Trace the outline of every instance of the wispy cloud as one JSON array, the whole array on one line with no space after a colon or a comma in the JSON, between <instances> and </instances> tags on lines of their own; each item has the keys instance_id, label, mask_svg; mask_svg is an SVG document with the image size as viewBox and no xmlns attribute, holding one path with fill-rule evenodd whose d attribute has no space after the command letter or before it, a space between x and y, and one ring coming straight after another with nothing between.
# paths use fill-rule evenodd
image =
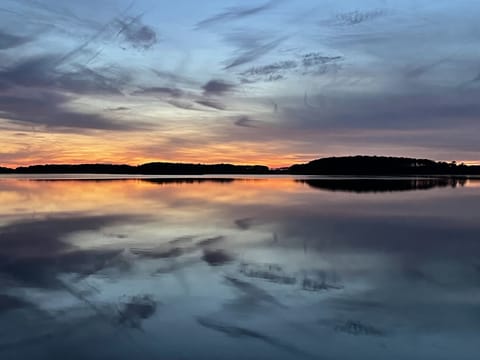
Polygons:
<instances>
[{"instance_id":1,"label":"wispy cloud","mask_svg":"<svg viewBox=\"0 0 480 360\"><path fill-rule=\"evenodd\" d=\"M156 31L152 27L142 23L141 19L141 15L134 17L127 17L124 19L117 19L115 23L119 25L119 30L116 36L120 36L130 45L134 48L148 50L158 42L158 37Z\"/></svg>"},{"instance_id":2,"label":"wispy cloud","mask_svg":"<svg viewBox=\"0 0 480 360\"><path fill-rule=\"evenodd\" d=\"M301 54L294 59L281 61L269 64L252 67L244 71L239 73L242 82L247 83L262 81L269 82L283 80L287 78L291 75L320 75L329 72L337 71L340 67L339 63L343 60L343 56L327 56L318 52L312 52L305 54Z\"/></svg>"},{"instance_id":3,"label":"wispy cloud","mask_svg":"<svg viewBox=\"0 0 480 360\"><path fill-rule=\"evenodd\" d=\"M226 109L225 105L222 104L217 101L210 100L206 99L195 100L196 103L206 107L212 108L218 110L224 110Z\"/></svg>"},{"instance_id":4,"label":"wispy cloud","mask_svg":"<svg viewBox=\"0 0 480 360\"><path fill-rule=\"evenodd\" d=\"M223 95L229 92L235 88L235 85L231 83L222 80L214 79L209 81L204 85L202 87L206 96L213 95L214 95L218 96Z\"/></svg>"},{"instance_id":5,"label":"wispy cloud","mask_svg":"<svg viewBox=\"0 0 480 360\"><path fill-rule=\"evenodd\" d=\"M236 55L226 62L225 70L237 67L254 61L267 54L273 50L288 38L287 36L278 37L272 40L268 40L257 37L250 34L236 33L229 37L230 41L236 42L239 46L236 52Z\"/></svg>"},{"instance_id":6,"label":"wispy cloud","mask_svg":"<svg viewBox=\"0 0 480 360\"><path fill-rule=\"evenodd\" d=\"M122 106L118 106L120 107L109 108L105 109L105 110L113 112L123 111L127 111L131 109L128 107Z\"/></svg>"},{"instance_id":7,"label":"wispy cloud","mask_svg":"<svg viewBox=\"0 0 480 360\"><path fill-rule=\"evenodd\" d=\"M425 64L412 67L408 70L405 74L407 78L416 78L421 76L432 70L438 66L448 61L448 59L444 58L433 62Z\"/></svg>"},{"instance_id":8,"label":"wispy cloud","mask_svg":"<svg viewBox=\"0 0 480 360\"><path fill-rule=\"evenodd\" d=\"M128 131L148 128L145 123L133 122L120 122L116 120L97 114L70 110L66 107L71 98L60 94L47 91L32 91L22 95L0 95L0 113L2 118L7 119L13 122L31 126L43 126L49 129L61 130L66 129L100 130L119 131Z\"/></svg>"},{"instance_id":9,"label":"wispy cloud","mask_svg":"<svg viewBox=\"0 0 480 360\"><path fill-rule=\"evenodd\" d=\"M266 65L252 67L240 73L243 78L249 81L257 81L261 80L266 81L274 81L279 80L284 78L286 72L290 70L295 69L298 67L297 61L291 60L285 60Z\"/></svg>"},{"instance_id":10,"label":"wispy cloud","mask_svg":"<svg viewBox=\"0 0 480 360\"><path fill-rule=\"evenodd\" d=\"M183 91L177 88L171 87L147 87L135 91L131 94L136 95L144 95L163 96L172 97L176 98L181 97L185 94Z\"/></svg>"},{"instance_id":11,"label":"wispy cloud","mask_svg":"<svg viewBox=\"0 0 480 360\"><path fill-rule=\"evenodd\" d=\"M195 106L192 102L184 100L181 100L171 99L167 101L167 103L177 108L184 110L199 110L199 109L195 107Z\"/></svg>"},{"instance_id":12,"label":"wispy cloud","mask_svg":"<svg viewBox=\"0 0 480 360\"><path fill-rule=\"evenodd\" d=\"M336 19L335 25L355 25L359 24L376 19L383 16L387 15L387 11L383 9L373 9L375 10L361 11L357 11L359 10L348 12L340 13L335 16L335 21Z\"/></svg>"},{"instance_id":13,"label":"wispy cloud","mask_svg":"<svg viewBox=\"0 0 480 360\"><path fill-rule=\"evenodd\" d=\"M320 53L316 52L311 52L313 53L309 53L302 56L302 63L304 67L309 68L315 66L324 65L330 63L339 61L343 59L341 56L326 56Z\"/></svg>"},{"instance_id":14,"label":"wispy cloud","mask_svg":"<svg viewBox=\"0 0 480 360\"><path fill-rule=\"evenodd\" d=\"M252 128L256 128L257 126L257 121L250 118L251 117L245 116L241 116L237 118L236 118L234 122L235 125L241 127Z\"/></svg>"},{"instance_id":15,"label":"wispy cloud","mask_svg":"<svg viewBox=\"0 0 480 360\"><path fill-rule=\"evenodd\" d=\"M128 82L129 78L126 74L109 69L101 68L101 73L85 66L75 65L63 70L57 67L59 56L53 55L43 55L45 56L33 57L13 64L0 70L0 82L11 88L20 86L31 87L39 87L51 90L63 90L74 93L100 93L121 94L122 87Z\"/></svg>"},{"instance_id":16,"label":"wispy cloud","mask_svg":"<svg viewBox=\"0 0 480 360\"><path fill-rule=\"evenodd\" d=\"M196 24L196 28L198 29L216 25L221 23L228 22L255 15L266 11L277 5L278 5L279 1L272 0L261 5L254 7L233 7L201 21Z\"/></svg>"},{"instance_id":17,"label":"wispy cloud","mask_svg":"<svg viewBox=\"0 0 480 360\"><path fill-rule=\"evenodd\" d=\"M19 36L5 32L0 30L0 50L3 50L17 47L27 43L32 40L30 37Z\"/></svg>"}]
</instances>

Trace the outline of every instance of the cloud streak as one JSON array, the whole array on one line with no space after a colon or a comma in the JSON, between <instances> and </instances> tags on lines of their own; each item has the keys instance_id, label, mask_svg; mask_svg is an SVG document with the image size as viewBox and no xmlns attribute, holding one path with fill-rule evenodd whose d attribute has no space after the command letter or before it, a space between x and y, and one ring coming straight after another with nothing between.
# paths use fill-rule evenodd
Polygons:
<instances>
[{"instance_id":1,"label":"cloud streak","mask_svg":"<svg viewBox=\"0 0 480 360\"><path fill-rule=\"evenodd\" d=\"M232 40L240 45L236 55L229 60L227 60L224 69L225 70L231 69L254 61L269 53L288 38L285 36L270 40L247 37L243 34L236 34L230 38Z\"/></svg>"},{"instance_id":2,"label":"cloud streak","mask_svg":"<svg viewBox=\"0 0 480 360\"><path fill-rule=\"evenodd\" d=\"M365 11L354 11L341 13L337 14L335 18L336 22L336 25L342 25L351 26L374 20L387 14L386 10L378 9L373 10Z\"/></svg>"},{"instance_id":3,"label":"cloud streak","mask_svg":"<svg viewBox=\"0 0 480 360\"><path fill-rule=\"evenodd\" d=\"M208 96L211 95L220 96L225 94L229 92L234 89L235 85L225 81L216 79L214 79L209 81L204 85L202 86L203 92L204 90L204 95Z\"/></svg>"},{"instance_id":4,"label":"cloud streak","mask_svg":"<svg viewBox=\"0 0 480 360\"><path fill-rule=\"evenodd\" d=\"M22 45L27 43L31 41L31 38L27 37L24 37L11 34L5 32L0 30L0 50L4 50L14 48Z\"/></svg>"},{"instance_id":5,"label":"cloud streak","mask_svg":"<svg viewBox=\"0 0 480 360\"><path fill-rule=\"evenodd\" d=\"M253 16L266 11L276 6L279 2L278 0L276 1L272 0L261 5L254 7L234 7L230 8L211 17L205 19L201 21L196 24L196 29L206 28L220 24L230 22L234 20L238 20L247 17Z\"/></svg>"},{"instance_id":6,"label":"cloud streak","mask_svg":"<svg viewBox=\"0 0 480 360\"><path fill-rule=\"evenodd\" d=\"M158 37L156 31L150 26L146 25L141 22L141 15L136 17L128 17L124 19L117 19L116 22L120 28L116 36L121 36L128 44L134 48L140 49L147 50L153 47L158 41Z\"/></svg>"},{"instance_id":7,"label":"cloud streak","mask_svg":"<svg viewBox=\"0 0 480 360\"><path fill-rule=\"evenodd\" d=\"M146 128L148 124L120 122L98 114L77 112L78 111L68 110L66 106L70 99L66 96L46 91L27 94L25 96L13 95L15 96L4 95L0 96L0 117L16 123L32 126L43 126L49 129L63 130L70 129L96 130L125 131L137 130Z\"/></svg>"}]
</instances>

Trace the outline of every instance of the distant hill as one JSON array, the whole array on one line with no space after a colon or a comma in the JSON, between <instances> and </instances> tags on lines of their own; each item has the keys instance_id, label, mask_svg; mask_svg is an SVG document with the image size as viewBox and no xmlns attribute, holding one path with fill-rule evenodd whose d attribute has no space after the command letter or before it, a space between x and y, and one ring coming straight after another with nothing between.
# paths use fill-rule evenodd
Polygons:
<instances>
[{"instance_id":1,"label":"distant hill","mask_svg":"<svg viewBox=\"0 0 480 360\"><path fill-rule=\"evenodd\" d=\"M144 174L151 174L155 175L160 174L236 174L268 174L270 171L267 166L257 165L243 165L221 164L206 165L202 164L165 163L164 161L159 163L149 163L141 165L136 168L139 173Z\"/></svg>"},{"instance_id":2,"label":"distant hill","mask_svg":"<svg viewBox=\"0 0 480 360\"><path fill-rule=\"evenodd\" d=\"M105 164L87 164L71 165L67 164L53 165L34 165L26 167L20 167L10 171L20 174L124 174L159 175L193 175L216 174L266 174L270 172L268 166L254 165L211 164L213 165L180 163L173 163L159 162L157 163L148 163L137 166Z\"/></svg>"},{"instance_id":3,"label":"distant hill","mask_svg":"<svg viewBox=\"0 0 480 360\"><path fill-rule=\"evenodd\" d=\"M23 174L122 174L145 175L198 175L221 174L283 174L306 175L480 175L480 166L468 166L461 164L441 162L436 162L431 160L399 157L367 156L351 156L347 157L331 157L314 160L304 164L296 164L280 170L274 170L262 165L203 164L158 162L147 163L138 166L105 164L81 164L77 165L67 164L59 164L35 165L13 169L0 167L0 174L10 173Z\"/></svg>"},{"instance_id":4,"label":"distant hill","mask_svg":"<svg viewBox=\"0 0 480 360\"><path fill-rule=\"evenodd\" d=\"M437 174L442 175L451 175L456 174L460 175L475 174L480 174L480 166L474 166L458 165L455 163L437 162L426 159L421 159L398 157L368 156L351 156L347 157L332 157L317 159L305 164L296 164L287 169L287 172L291 174L318 175L433 175Z\"/></svg>"},{"instance_id":5,"label":"distant hill","mask_svg":"<svg viewBox=\"0 0 480 360\"><path fill-rule=\"evenodd\" d=\"M2 174L13 173L14 171L13 169L2 167L0 167L0 174Z\"/></svg>"}]
</instances>

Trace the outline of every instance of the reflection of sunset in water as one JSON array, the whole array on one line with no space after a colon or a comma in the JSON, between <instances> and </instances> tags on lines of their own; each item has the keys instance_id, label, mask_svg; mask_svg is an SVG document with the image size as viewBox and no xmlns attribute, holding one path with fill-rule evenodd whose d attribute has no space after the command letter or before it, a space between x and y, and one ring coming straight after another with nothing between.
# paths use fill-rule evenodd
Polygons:
<instances>
[{"instance_id":1,"label":"reflection of sunset in water","mask_svg":"<svg viewBox=\"0 0 480 360\"><path fill-rule=\"evenodd\" d=\"M260 179L222 179L199 181L186 179L170 180L166 179L154 180L145 179L84 181L72 180L65 181L49 180L2 179L0 185L0 211L5 214L11 214L32 211L39 213L61 211L93 211L94 213L123 211L127 209L133 212L141 212L147 202L154 206L171 205L169 201L176 201L187 200L200 203L211 202L220 203L224 202L247 203L257 200L260 195L264 197L265 201L274 201L278 197L274 196L276 190L300 192L302 188L290 179L277 179L268 181ZM205 194L211 195L205 199ZM184 186L189 183L193 186Z\"/></svg>"},{"instance_id":2,"label":"reflection of sunset in water","mask_svg":"<svg viewBox=\"0 0 480 360\"><path fill-rule=\"evenodd\" d=\"M246 345L253 359L274 355L276 359L329 358L353 359L360 356L381 360L393 354L405 359L421 348L423 359L437 359L443 354L458 356L458 349L474 354L474 339L480 330L475 317L477 286L480 221L480 188L444 179L391 179L258 177L254 178L157 178L102 180L41 180L0 178L0 276L5 285L0 291L0 320L5 330L0 339L0 358L9 359L20 352L24 358L49 359L51 349L59 349L46 334L77 350L82 359L94 358L101 348L116 359L131 359L139 346L152 359L160 355L175 358L186 346L200 358L215 358L220 345L225 356L242 352ZM318 337L330 340L318 347ZM441 348L431 346L432 336ZM117 335L130 339L119 343Z\"/></svg>"}]
</instances>

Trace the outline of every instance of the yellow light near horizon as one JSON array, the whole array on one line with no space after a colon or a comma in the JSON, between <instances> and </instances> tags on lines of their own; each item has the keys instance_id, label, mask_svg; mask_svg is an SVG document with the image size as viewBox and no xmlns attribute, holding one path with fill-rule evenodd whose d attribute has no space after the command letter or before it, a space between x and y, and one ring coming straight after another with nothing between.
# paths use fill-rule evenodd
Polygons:
<instances>
[{"instance_id":1,"label":"yellow light near horizon","mask_svg":"<svg viewBox=\"0 0 480 360\"><path fill-rule=\"evenodd\" d=\"M312 159L307 155L297 155L288 153L289 144L285 143L280 146L274 142L268 143L254 143L246 141L219 143L210 139L200 146L195 143L184 142L176 145L174 133L152 132L107 133L97 132L81 134L71 134L35 132L1 131L0 136L0 141L5 149L0 160L0 166L11 167L26 166L34 164L61 164L100 163L136 165L148 162L158 161L192 163L211 163L256 164L266 165L273 168L288 166L300 160L307 161ZM189 138L199 137L189 130Z\"/></svg>"}]
</instances>

